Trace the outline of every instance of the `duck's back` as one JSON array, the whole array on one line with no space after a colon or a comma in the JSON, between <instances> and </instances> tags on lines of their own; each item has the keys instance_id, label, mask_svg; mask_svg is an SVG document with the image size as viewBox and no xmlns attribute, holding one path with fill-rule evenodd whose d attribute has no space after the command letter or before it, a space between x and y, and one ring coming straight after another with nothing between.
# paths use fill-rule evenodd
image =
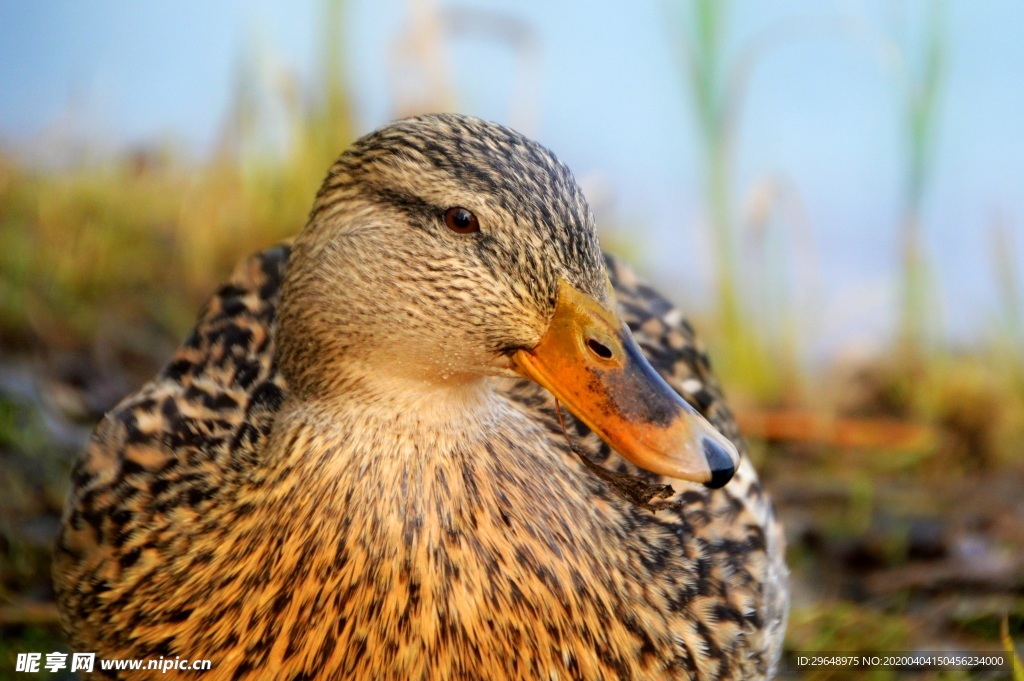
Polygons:
<instances>
[{"instance_id":1,"label":"duck's back","mask_svg":"<svg viewBox=\"0 0 1024 681\"><path fill-rule=\"evenodd\" d=\"M179 654L170 640L162 641L152 632L190 616L189 610L167 605L153 585L185 580L167 558L194 551L197 544L179 528L205 532L203 520L256 464L287 390L275 364L274 319L290 248L282 244L244 260L204 308L195 328L160 374L104 417L74 471L55 558L55 582L64 625L74 650L101 650L136 657ZM746 455L733 482L718 491L686 483L674 506L658 513L660 526L678 525L679 542L692 546L701 579L686 596L689 608L714 612L693 625L704 654L721 657L724 675L771 672L777 661L786 608L786 580L781 533ZM743 444L704 353L680 312L611 258L608 267L624 318L650 361L678 392L743 451ZM594 462L658 482L658 478L625 462L594 434L565 412L570 434ZM550 429L558 428L550 394L523 380L507 390ZM651 548L651 554L679 550L680 543ZM187 564L203 563L203 556L194 556ZM141 626L148 632L144 641L137 636ZM709 629L704 620L720 622Z\"/></svg>"},{"instance_id":2,"label":"duck's back","mask_svg":"<svg viewBox=\"0 0 1024 681\"><path fill-rule=\"evenodd\" d=\"M140 592L131 587L164 575L166 551L189 551L190 537L175 536L177 528L194 526L239 475L244 477L264 445L286 389L275 365L274 318L290 250L286 244L265 250L243 261L205 306L192 332L157 377L118 404L98 424L87 447L75 466L54 559L54 579L63 625L75 650L96 650L98 641L131 641L137 622L116 613L147 611L173 619L187 613L166 613L159 602L120 608L119 601L138 600Z\"/></svg>"}]
</instances>

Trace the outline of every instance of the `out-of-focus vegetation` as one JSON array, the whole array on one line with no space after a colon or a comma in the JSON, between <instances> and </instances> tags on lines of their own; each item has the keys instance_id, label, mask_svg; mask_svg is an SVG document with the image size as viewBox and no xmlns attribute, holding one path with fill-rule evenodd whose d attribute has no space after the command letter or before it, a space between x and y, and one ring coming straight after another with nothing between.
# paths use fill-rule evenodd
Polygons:
<instances>
[{"instance_id":1,"label":"out-of-focus vegetation","mask_svg":"<svg viewBox=\"0 0 1024 681\"><path fill-rule=\"evenodd\" d=\"M732 174L733 128L740 113L740 82L724 48L729 25L728 3L696 0L674 4L682 67L700 130L708 222L715 254L716 304L698 320L789 535L794 594L787 648L802 651L928 650L950 647L998 650L1024 631L1024 322L1020 295L1021 273L1006 244L1012 233L1005 224L994 225L992 270L1004 302L1004 315L973 348L946 345L928 318L935 294L920 246L946 46L940 5L930 6L924 19L931 26L918 76L907 75L907 126L904 220L893 226L893 247L905 260L900 332L885 355L810 369L798 342L800 310L778 267L765 269L768 287L780 292L767 302L741 278L740 244L758 227L740 218ZM0 484L0 676L17 650L60 650L48 582L49 553L71 463L96 418L155 370L186 331L205 297L241 257L299 231L325 169L352 138L353 128L340 59L343 22L340 2L326 4L320 81L312 92L285 77L265 78L249 60L240 64L234 106L215 154L197 164L163 145L56 169L31 166L0 149ZM285 113L290 143L283 154L263 154L257 142L265 112L258 92L268 92ZM895 678L880 670L870 678Z\"/></svg>"},{"instance_id":2,"label":"out-of-focus vegetation","mask_svg":"<svg viewBox=\"0 0 1024 681\"><path fill-rule=\"evenodd\" d=\"M766 248L766 215L774 211L770 198L745 225L739 214L733 168L737 127L747 78L757 59L777 38L795 34L784 26L744 47L733 62L728 53L730 3L713 0L668 3L677 28L680 64L701 142L707 225L713 247L716 306L704 329L724 383L739 406L739 417L786 524L795 586L787 646L790 651L928 650L952 646L998 649L999 621L1005 622L1004 647L1024 630L1024 496L1024 362L1019 264L1013 259L1008 225L993 224L993 275L1003 300L1003 316L973 348L954 348L939 336L937 287L923 247L927 225L923 217L934 167L936 137L949 45L942 2L921 6L925 32L920 55L877 35L891 47L904 100L902 119L905 164L901 222L893 226L893 247L903 261L898 330L887 354L868 359L840 360L812 374L802 357L797 333L801 313L787 284L779 253ZM744 288L742 241L755 243L757 257L776 266L763 268L763 280ZM850 678L850 672L818 671L807 678ZM895 678L896 671L874 670L867 678Z\"/></svg>"},{"instance_id":3,"label":"out-of-focus vegetation","mask_svg":"<svg viewBox=\"0 0 1024 681\"><path fill-rule=\"evenodd\" d=\"M151 328L179 334L216 281L244 254L263 248L302 229L316 189L330 164L352 139L353 129L340 64L341 27L340 2L328 3L321 63L323 88L311 93L299 92L297 84L282 76L267 84L253 62L240 64L233 109L212 159L199 164L184 162L167 146L142 149L122 157L84 160L81 166L50 171L25 167L0 149L0 323L5 343L17 346L43 341L66 347L88 342L114 328L117 342L133 343L118 332L122 328ZM264 102L256 93L268 88L286 115L286 132L291 141L285 154L268 155L259 143Z\"/></svg>"}]
</instances>

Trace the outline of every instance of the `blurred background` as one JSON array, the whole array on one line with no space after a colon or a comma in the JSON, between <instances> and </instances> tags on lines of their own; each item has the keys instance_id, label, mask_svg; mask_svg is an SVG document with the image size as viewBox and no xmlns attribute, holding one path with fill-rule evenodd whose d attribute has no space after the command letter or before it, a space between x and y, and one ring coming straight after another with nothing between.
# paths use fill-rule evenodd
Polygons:
<instances>
[{"instance_id":1,"label":"blurred background","mask_svg":"<svg viewBox=\"0 0 1024 681\"><path fill-rule=\"evenodd\" d=\"M788 651L1005 650L1024 639L1024 140L1024 4L1013 2L747 0L551 3L535 0L304 0L289 3L60 0L44 4L0 1L0 569L0 679L11 673L16 652L63 650L49 583L49 556L72 463L97 417L154 373L185 334L203 301L240 258L298 232L329 163L356 137L404 114L444 110L474 114L512 126L545 144L573 169L592 203L606 247L628 259L686 312L701 332L787 529L794 587Z\"/></svg>"}]
</instances>

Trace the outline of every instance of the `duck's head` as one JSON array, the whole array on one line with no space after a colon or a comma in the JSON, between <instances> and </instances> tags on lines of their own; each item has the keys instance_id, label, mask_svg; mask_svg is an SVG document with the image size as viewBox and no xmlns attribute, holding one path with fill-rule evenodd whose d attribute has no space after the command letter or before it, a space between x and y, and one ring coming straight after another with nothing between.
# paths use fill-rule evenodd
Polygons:
<instances>
[{"instance_id":1,"label":"duck's head","mask_svg":"<svg viewBox=\"0 0 1024 681\"><path fill-rule=\"evenodd\" d=\"M488 376L527 376L552 392L567 408L630 461L652 472L718 487L730 480L738 461L736 449L675 393L649 365L618 314L589 207L570 170L542 146L502 126L459 115L430 115L402 120L361 138L335 162L319 192L307 226L296 241L286 277L279 320L280 365L291 391L302 399L314 399L353 388L354 383L368 379L426 393L484 383Z\"/></svg>"}]
</instances>

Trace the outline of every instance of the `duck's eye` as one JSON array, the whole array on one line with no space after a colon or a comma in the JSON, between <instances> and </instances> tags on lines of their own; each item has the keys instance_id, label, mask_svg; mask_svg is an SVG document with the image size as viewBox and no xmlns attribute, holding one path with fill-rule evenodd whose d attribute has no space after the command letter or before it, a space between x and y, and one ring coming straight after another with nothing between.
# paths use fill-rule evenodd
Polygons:
<instances>
[{"instance_id":1,"label":"duck's eye","mask_svg":"<svg viewBox=\"0 0 1024 681\"><path fill-rule=\"evenodd\" d=\"M444 216L445 223L450 229L458 233L463 234L473 233L479 231L479 222L475 215L467 209L460 207L448 208Z\"/></svg>"}]
</instances>

